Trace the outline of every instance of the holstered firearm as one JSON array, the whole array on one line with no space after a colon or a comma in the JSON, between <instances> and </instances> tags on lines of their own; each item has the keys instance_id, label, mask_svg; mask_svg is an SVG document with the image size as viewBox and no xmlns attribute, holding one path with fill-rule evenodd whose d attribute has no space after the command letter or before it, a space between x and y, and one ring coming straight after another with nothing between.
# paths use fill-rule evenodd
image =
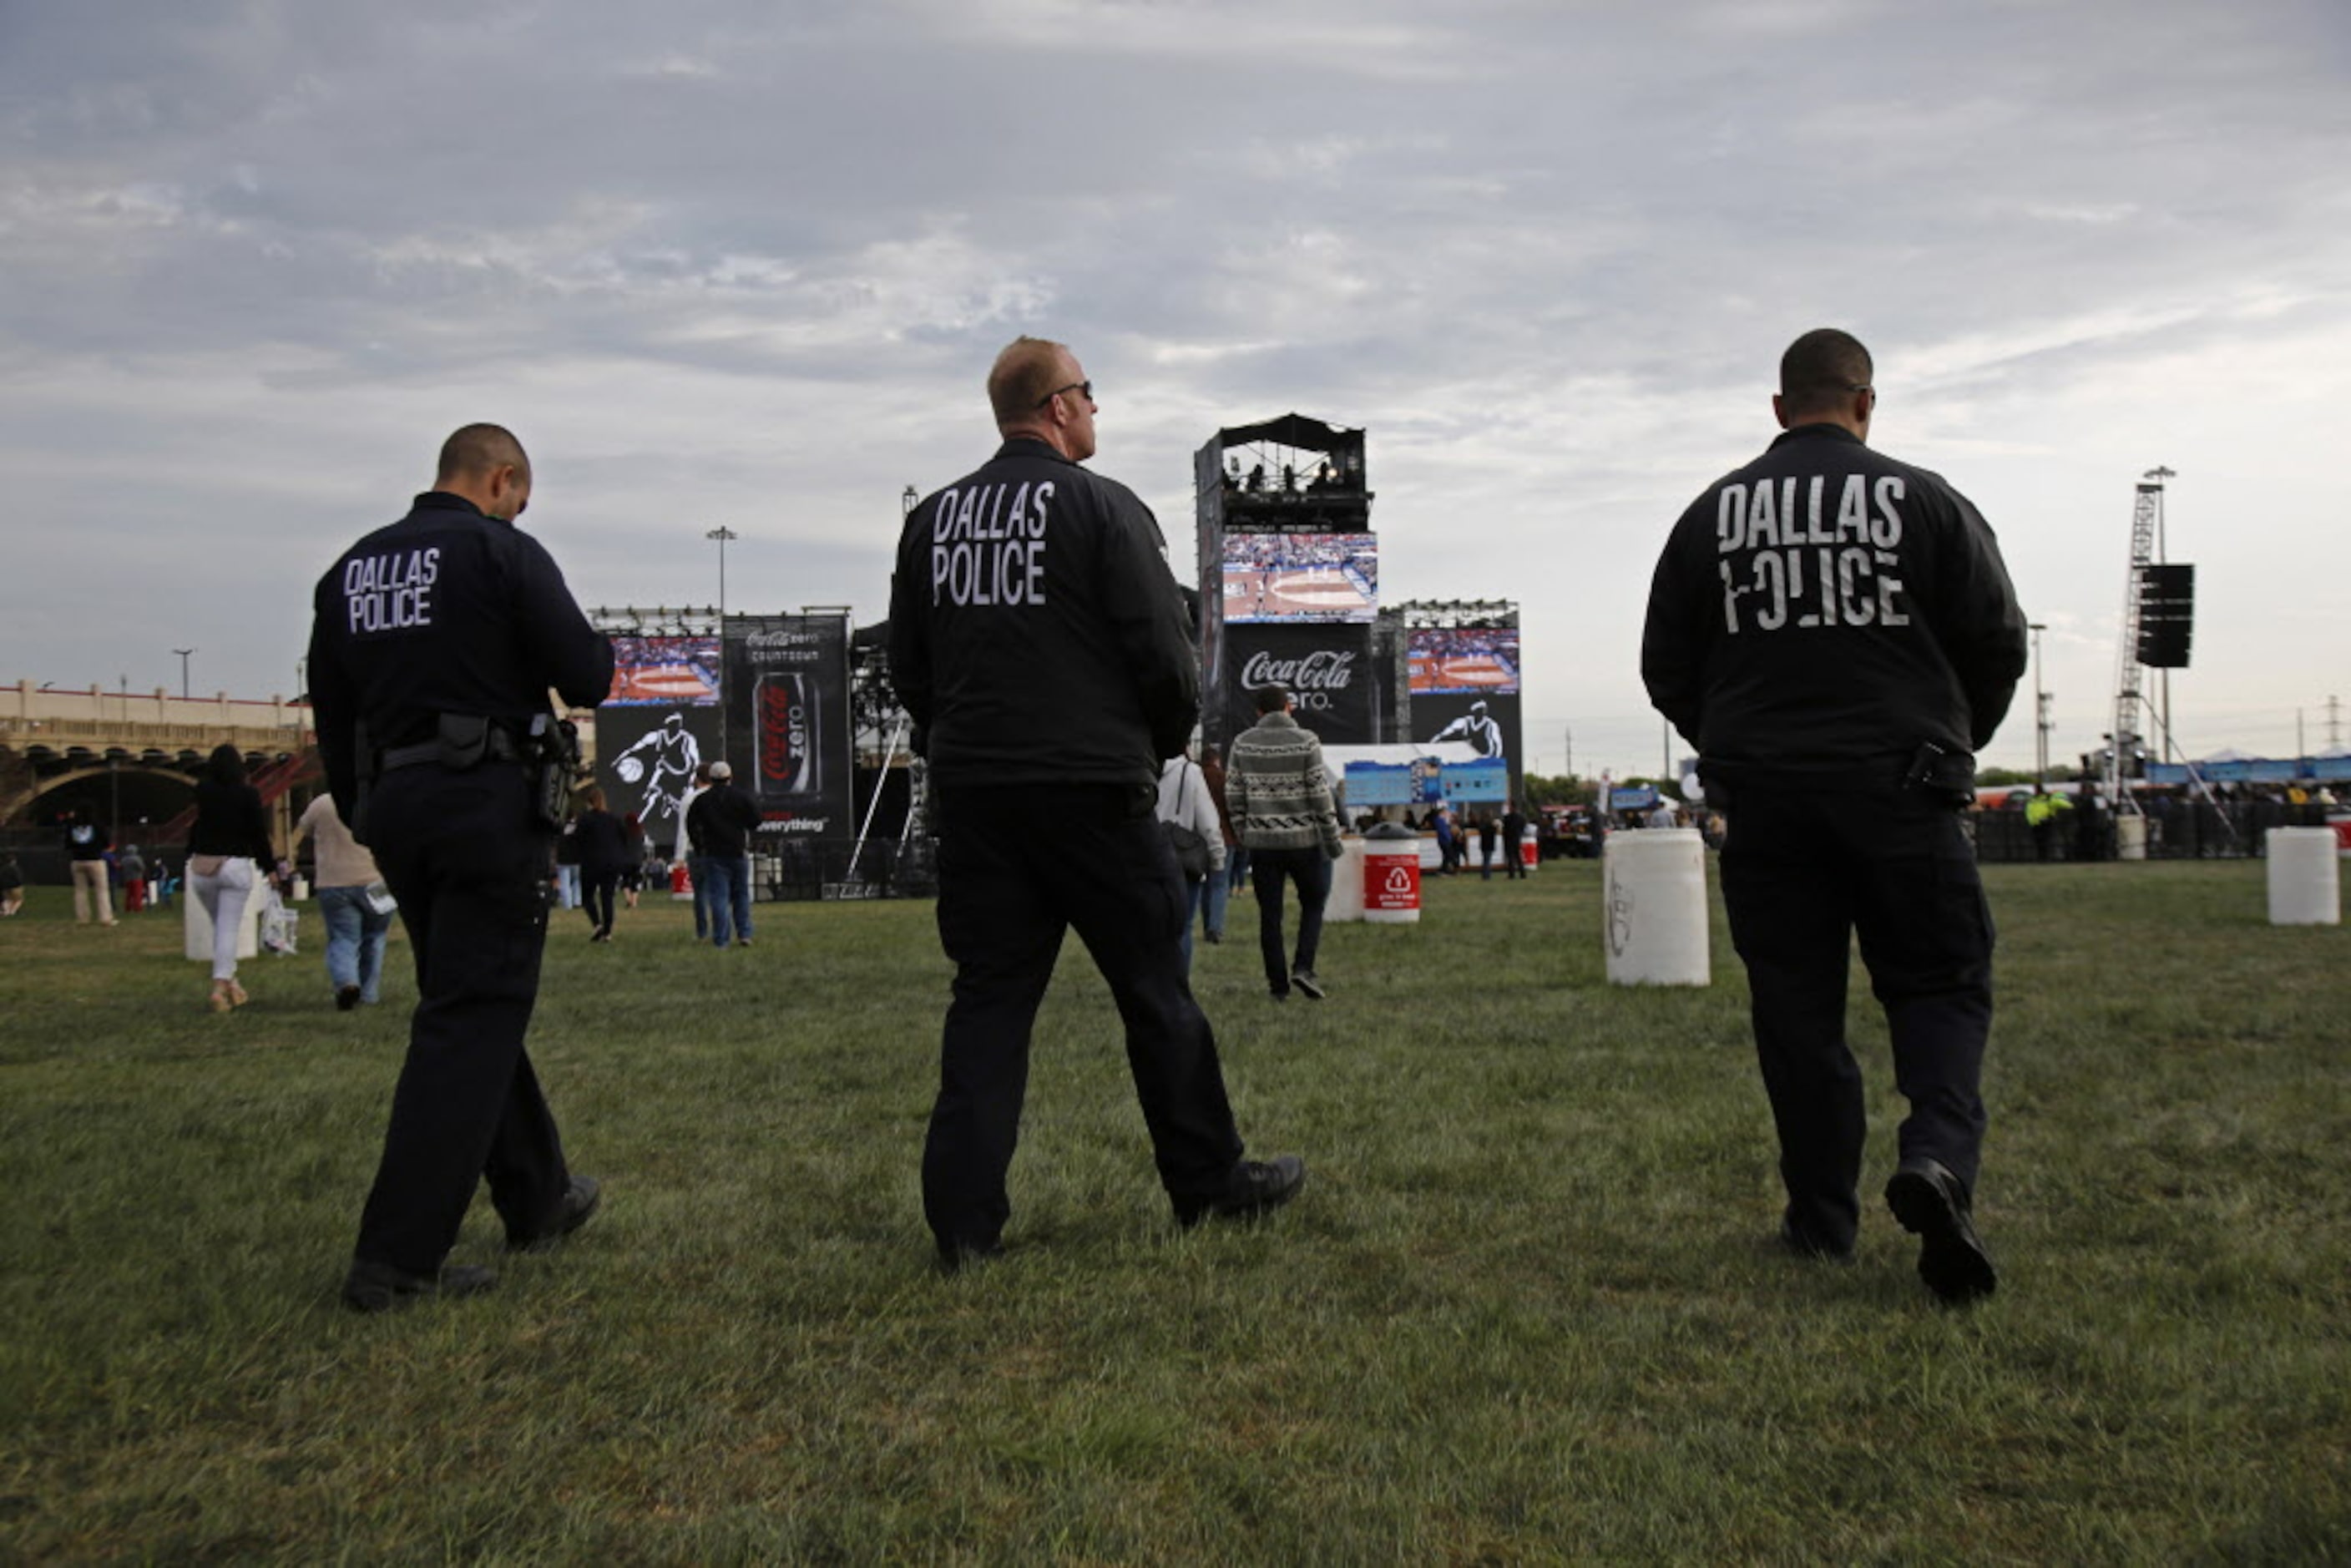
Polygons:
<instances>
[{"instance_id":1,"label":"holstered firearm","mask_svg":"<svg viewBox=\"0 0 2351 1568\"><path fill-rule=\"evenodd\" d=\"M549 714L538 714L532 717L524 750L534 814L542 826L559 831L569 816L572 794L582 775L577 725Z\"/></svg>"}]
</instances>

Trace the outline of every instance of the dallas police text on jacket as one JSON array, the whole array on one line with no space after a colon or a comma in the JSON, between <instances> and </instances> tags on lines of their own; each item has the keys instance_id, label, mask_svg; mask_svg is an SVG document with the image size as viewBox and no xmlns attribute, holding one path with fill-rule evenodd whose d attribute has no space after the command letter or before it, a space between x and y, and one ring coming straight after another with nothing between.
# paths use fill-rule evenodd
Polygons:
<instances>
[{"instance_id":1,"label":"dallas police text on jacket","mask_svg":"<svg viewBox=\"0 0 2351 1568\"><path fill-rule=\"evenodd\" d=\"M1899 476L1881 476L1875 480L1875 515L1864 475L1845 475L1834 520L1823 515L1828 478L1816 473L1806 482L1793 476L1754 484L1728 483L1718 493L1717 542L1727 632L1735 635L1749 628L1773 632L1792 622L1800 628L1910 624L1902 579L1889 569L1898 567L1904 524L1896 506L1906 492ZM1743 624L1740 601L1750 594L1757 599Z\"/></svg>"},{"instance_id":2,"label":"dallas police text on jacket","mask_svg":"<svg viewBox=\"0 0 2351 1568\"><path fill-rule=\"evenodd\" d=\"M432 625L432 591L438 578L441 551L437 545L416 549L355 556L343 562L341 580L347 630L355 635Z\"/></svg>"},{"instance_id":3,"label":"dallas police text on jacket","mask_svg":"<svg viewBox=\"0 0 2351 1568\"><path fill-rule=\"evenodd\" d=\"M934 606L943 601L964 605L1043 603L1046 537L1054 484L1048 480L1034 483L983 485L944 490L932 515L931 591Z\"/></svg>"}]
</instances>

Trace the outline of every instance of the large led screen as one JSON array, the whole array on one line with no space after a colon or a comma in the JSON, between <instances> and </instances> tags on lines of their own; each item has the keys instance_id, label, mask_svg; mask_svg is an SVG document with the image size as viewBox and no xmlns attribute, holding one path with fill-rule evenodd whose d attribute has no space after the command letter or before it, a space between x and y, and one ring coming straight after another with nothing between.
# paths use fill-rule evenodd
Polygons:
<instances>
[{"instance_id":1,"label":"large led screen","mask_svg":"<svg viewBox=\"0 0 2351 1568\"><path fill-rule=\"evenodd\" d=\"M720 698L719 638L713 636L650 636L615 635L611 637L615 670L605 706L714 706Z\"/></svg>"},{"instance_id":2,"label":"large led screen","mask_svg":"<svg viewBox=\"0 0 2351 1568\"><path fill-rule=\"evenodd\" d=\"M1226 623L1305 622L1370 622L1375 618L1378 591L1376 538L1373 534L1287 534L1228 532L1222 549L1223 617Z\"/></svg>"},{"instance_id":3,"label":"large led screen","mask_svg":"<svg viewBox=\"0 0 2351 1568\"><path fill-rule=\"evenodd\" d=\"M1474 693L1486 695L1516 695L1520 690L1520 632L1515 627L1477 628L1421 628L1410 630L1408 650L1410 691L1416 695L1442 693Z\"/></svg>"}]
</instances>

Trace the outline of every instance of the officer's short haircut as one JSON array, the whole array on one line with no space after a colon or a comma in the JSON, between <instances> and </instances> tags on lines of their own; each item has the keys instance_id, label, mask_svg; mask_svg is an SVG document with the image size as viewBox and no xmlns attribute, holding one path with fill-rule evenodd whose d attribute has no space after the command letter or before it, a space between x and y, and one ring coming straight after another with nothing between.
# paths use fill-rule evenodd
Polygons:
<instances>
[{"instance_id":1,"label":"officer's short haircut","mask_svg":"<svg viewBox=\"0 0 2351 1568\"><path fill-rule=\"evenodd\" d=\"M1809 331L1796 340L1783 353L1780 371L1780 392L1788 412L1797 414L1827 411L1846 402L1856 390L1871 385L1875 369L1869 352L1855 337L1842 330L1823 328Z\"/></svg>"},{"instance_id":2,"label":"officer's short haircut","mask_svg":"<svg viewBox=\"0 0 2351 1568\"><path fill-rule=\"evenodd\" d=\"M1024 335L1007 346L998 355L988 377L987 389L993 414L999 426L1025 422L1061 386L1061 355L1067 352L1065 344Z\"/></svg>"},{"instance_id":3,"label":"officer's short haircut","mask_svg":"<svg viewBox=\"0 0 2351 1568\"><path fill-rule=\"evenodd\" d=\"M439 481L488 475L496 467L512 465L525 486L530 481L530 464L517 439L506 428L491 423L474 423L462 427L449 436L441 449L437 476Z\"/></svg>"},{"instance_id":4,"label":"officer's short haircut","mask_svg":"<svg viewBox=\"0 0 2351 1568\"><path fill-rule=\"evenodd\" d=\"M1285 709L1291 700L1290 693L1282 686L1277 685L1259 688L1254 700L1256 711L1261 715L1275 713Z\"/></svg>"}]
</instances>

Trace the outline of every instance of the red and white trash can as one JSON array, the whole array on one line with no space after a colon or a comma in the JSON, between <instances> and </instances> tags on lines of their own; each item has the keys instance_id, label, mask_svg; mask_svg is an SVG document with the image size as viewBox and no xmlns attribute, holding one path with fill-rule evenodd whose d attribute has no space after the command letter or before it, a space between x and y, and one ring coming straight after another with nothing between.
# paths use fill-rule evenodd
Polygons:
<instances>
[{"instance_id":1,"label":"red and white trash can","mask_svg":"<svg viewBox=\"0 0 2351 1568\"><path fill-rule=\"evenodd\" d=\"M1363 918L1368 924L1411 924L1419 921L1421 911L1420 841L1417 834L1395 824L1382 823L1366 833L1364 847Z\"/></svg>"}]
</instances>

